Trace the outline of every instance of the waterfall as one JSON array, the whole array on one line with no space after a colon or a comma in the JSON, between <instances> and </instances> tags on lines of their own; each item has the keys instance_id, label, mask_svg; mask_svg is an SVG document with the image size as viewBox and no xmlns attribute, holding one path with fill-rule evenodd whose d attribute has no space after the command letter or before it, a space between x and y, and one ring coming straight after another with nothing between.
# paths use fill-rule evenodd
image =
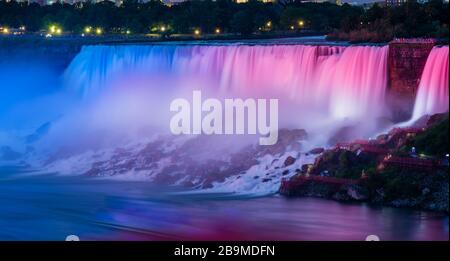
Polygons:
<instances>
[{"instance_id":1,"label":"waterfall","mask_svg":"<svg viewBox=\"0 0 450 261\"><path fill-rule=\"evenodd\" d=\"M449 49L448 45L443 47L434 47L429 55L423 72L421 78L415 103L412 120L415 120L424 115L431 115L437 113L447 112L449 108L449 89L448 85L449 81Z\"/></svg>"},{"instance_id":2,"label":"waterfall","mask_svg":"<svg viewBox=\"0 0 450 261\"><path fill-rule=\"evenodd\" d=\"M219 94L230 94L254 97L269 96L281 97L310 111L320 111L334 118L377 116L384 103L384 95L387 83L387 46L347 46L269 45L209 45L156 45L148 46L138 45L136 46L85 46L66 71L64 77L67 88L85 97L89 97L105 90L119 78L127 84L132 86L134 75L139 74L141 79L146 77L150 85L155 76L159 79L176 79L171 86L160 86L160 92L167 90L182 89L193 85L192 81L201 86Z\"/></svg>"}]
</instances>

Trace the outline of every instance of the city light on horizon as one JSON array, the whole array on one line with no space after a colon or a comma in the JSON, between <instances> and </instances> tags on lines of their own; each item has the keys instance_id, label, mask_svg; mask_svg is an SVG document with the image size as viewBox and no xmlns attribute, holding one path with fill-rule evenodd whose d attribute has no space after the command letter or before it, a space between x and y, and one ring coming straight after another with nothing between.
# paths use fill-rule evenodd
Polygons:
<instances>
[{"instance_id":1,"label":"city light on horizon","mask_svg":"<svg viewBox=\"0 0 450 261\"><path fill-rule=\"evenodd\" d=\"M62 28L56 25L51 25L49 28L49 34L51 35L56 34L60 35L58 34L62 34Z\"/></svg>"}]
</instances>

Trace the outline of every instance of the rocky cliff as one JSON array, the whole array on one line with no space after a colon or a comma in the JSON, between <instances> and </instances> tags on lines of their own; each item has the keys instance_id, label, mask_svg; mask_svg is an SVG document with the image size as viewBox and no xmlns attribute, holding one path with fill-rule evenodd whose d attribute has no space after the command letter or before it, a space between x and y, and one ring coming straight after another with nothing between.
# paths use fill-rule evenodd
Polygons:
<instances>
[{"instance_id":1,"label":"rocky cliff","mask_svg":"<svg viewBox=\"0 0 450 261\"><path fill-rule=\"evenodd\" d=\"M389 80L388 102L391 106L394 119L399 120L405 120L409 118L412 111L417 90L424 67L429 54L435 43L431 41L425 41L423 42L391 42L389 45L388 68Z\"/></svg>"}]
</instances>

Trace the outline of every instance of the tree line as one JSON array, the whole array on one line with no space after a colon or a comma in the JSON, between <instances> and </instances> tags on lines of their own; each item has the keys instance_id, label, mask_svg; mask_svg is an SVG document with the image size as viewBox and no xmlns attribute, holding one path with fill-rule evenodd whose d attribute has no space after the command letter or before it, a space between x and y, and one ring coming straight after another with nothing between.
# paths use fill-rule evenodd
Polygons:
<instances>
[{"instance_id":1,"label":"tree line","mask_svg":"<svg viewBox=\"0 0 450 261\"><path fill-rule=\"evenodd\" d=\"M448 37L448 3L441 0L432 0L425 3L410 1L403 5L392 7L383 7L376 4L367 9L362 7L345 4L339 5L328 3L303 3L297 0L269 3L253 0L239 5L231 0L189 0L169 7L158 0L141 3L137 0L125 0L120 7L109 1L76 3L72 5L59 2L50 5L0 0L0 26L18 27L25 26L28 31L34 32L47 29L52 25L59 25L65 32L80 33L88 26L99 27L106 33L129 33L142 34L149 33L174 34L192 34L193 32L246 34L272 32L303 31L326 33L337 39L364 40L359 38L366 38L371 41L380 41L395 37Z\"/></svg>"}]
</instances>

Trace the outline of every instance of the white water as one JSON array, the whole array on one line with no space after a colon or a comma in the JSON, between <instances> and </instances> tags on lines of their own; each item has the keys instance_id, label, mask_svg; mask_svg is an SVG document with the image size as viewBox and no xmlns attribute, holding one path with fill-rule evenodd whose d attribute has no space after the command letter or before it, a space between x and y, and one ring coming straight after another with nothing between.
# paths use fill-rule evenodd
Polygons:
<instances>
[{"instance_id":1,"label":"white water","mask_svg":"<svg viewBox=\"0 0 450 261\"><path fill-rule=\"evenodd\" d=\"M421 78L415 103L412 120L416 120L425 115L430 115L449 111L449 49L448 45L443 47L434 47L429 55L423 72Z\"/></svg>"},{"instance_id":2,"label":"white water","mask_svg":"<svg viewBox=\"0 0 450 261\"><path fill-rule=\"evenodd\" d=\"M380 115L387 83L387 59L388 47L360 46L343 47L331 46L282 45L266 46L243 46L239 45L223 46L89 46L84 48L71 64L65 74L65 81L70 89L85 97L93 96L112 86L123 85L131 89L136 83L136 78L139 78L140 83L155 88L155 95L163 96L166 92L199 89L212 92L216 95L228 95L258 97L279 97L287 99L286 104L291 102L310 113L320 113L335 119L376 117Z\"/></svg>"}]
</instances>

